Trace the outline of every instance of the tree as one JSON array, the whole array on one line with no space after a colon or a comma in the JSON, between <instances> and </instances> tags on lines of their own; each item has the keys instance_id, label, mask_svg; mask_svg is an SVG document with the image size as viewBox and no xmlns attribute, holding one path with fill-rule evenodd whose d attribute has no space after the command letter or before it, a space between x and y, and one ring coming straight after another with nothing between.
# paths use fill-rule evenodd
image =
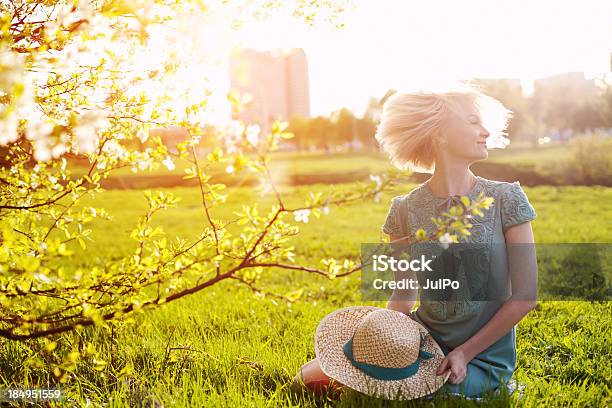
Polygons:
<instances>
[{"instance_id":1,"label":"tree","mask_svg":"<svg viewBox=\"0 0 612 408\"><path fill-rule=\"evenodd\" d=\"M29 1L2 3L1 106L0 124L6 164L0 171L0 337L21 340L44 337L94 325L105 327L134 313L159 306L210 287L223 280L233 280L256 291L291 301L287 296L259 288L259 277L271 266L334 278L352 273L362 268L351 260L324 259L319 266L296 265L288 238L299 233L297 224L327 213L330 207L372 198L376 200L401 177L396 171L372 177L369 184L360 183L349 193L311 193L300 206L288 207L273 182L269 168L269 153L278 149L280 141L294 137L286 128L288 124L276 121L268 135L261 135L258 127L233 120L213 138L210 152L203 156L197 153L201 134L211 131L202 120L207 114L210 92L202 92L189 99L176 81L204 61L191 61L173 46L144 65L153 37L162 42L176 37L190 15L211 12L198 1L80 1L76 3L60 1ZM101 192L100 182L118 168L129 167L136 171L163 166L174 168L177 159L188 162L185 178L196 178L201 195L202 215L207 225L196 240L170 239L150 222L165 209L180 204L172 194L161 192L144 192L148 207L129 235L137 244L135 251L122 259L109 259L91 268L67 268L65 262L77 245L85 248L91 231L89 225L94 218L107 216L105 209L81 204L82 198ZM213 181L209 169L220 164L236 175L253 172L261 179L260 191L274 195L276 203L263 211L255 205L244 205L232 221L215 217L215 210L230 198L225 185ZM467 203L466 212L449 214L435 236L418 238L460 237L468 225L466 216L491 204L484 196L479 202ZM154 129L174 126L185 129L189 138L176 145L177 152L169 151ZM293 14L310 21L316 16L317 4L298 1L291 3ZM235 111L241 110L241 99L231 92L227 96ZM85 157L88 169L79 174L74 157ZM259 12L270 12L281 3L269 2L261 3ZM232 223L241 227L239 236L229 232ZM188 77L187 85L199 89L194 77ZM64 367L54 374L63 379L68 369ZM335 10L339 4L330 3L325 6ZM180 41L188 50L189 38Z\"/></svg>"},{"instance_id":2,"label":"tree","mask_svg":"<svg viewBox=\"0 0 612 408\"><path fill-rule=\"evenodd\" d=\"M606 120L597 107L602 99L601 93L595 81L585 79L583 72L571 72L537 80L534 85L534 93L532 97L532 105L539 119L550 129L561 131L568 129L576 131L582 131L588 128L595 128L605 125Z\"/></svg>"},{"instance_id":3,"label":"tree","mask_svg":"<svg viewBox=\"0 0 612 408\"><path fill-rule=\"evenodd\" d=\"M332 137L333 127L330 119L323 116L318 116L311 119L309 129L309 138L312 142L311 141L311 145L322 147L328 152L331 146L330 139Z\"/></svg>"},{"instance_id":4,"label":"tree","mask_svg":"<svg viewBox=\"0 0 612 408\"><path fill-rule=\"evenodd\" d=\"M612 127L612 76L609 72L596 78L595 82L598 89L599 97L594 105L599 117L603 123L603 127L609 128ZM612 62L612 53L611 55L611 64Z\"/></svg>"},{"instance_id":5,"label":"tree","mask_svg":"<svg viewBox=\"0 0 612 408\"><path fill-rule=\"evenodd\" d=\"M378 150L378 146L374 137L378 123L380 122L380 118L382 111L382 106L380 101L378 98L370 97L362 118L358 119L357 124L357 131L358 137L364 146L368 146L371 150L376 151Z\"/></svg>"},{"instance_id":6,"label":"tree","mask_svg":"<svg viewBox=\"0 0 612 408\"><path fill-rule=\"evenodd\" d=\"M296 146L300 151L304 150L308 145L309 137L310 133L309 128L310 119L299 116L293 116L290 120L287 130L294 135L293 139Z\"/></svg>"},{"instance_id":7,"label":"tree","mask_svg":"<svg viewBox=\"0 0 612 408\"><path fill-rule=\"evenodd\" d=\"M341 109L332 113L331 118L334 128L332 141L334 144L353 143L356 139L356 118L350 110L346 108Z\"/></svg>"}]
</instances>

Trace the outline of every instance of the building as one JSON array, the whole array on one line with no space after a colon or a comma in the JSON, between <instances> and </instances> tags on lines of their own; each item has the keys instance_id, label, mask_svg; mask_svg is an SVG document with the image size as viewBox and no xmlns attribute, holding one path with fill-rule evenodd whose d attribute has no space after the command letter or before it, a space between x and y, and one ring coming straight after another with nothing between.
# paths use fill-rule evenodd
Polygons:
<instances>
[{"instance_id":1,"label":"building","mask_svg":"<svg viewBox=\"0 0 612 408\"><path fill-rule=\"evenodd\" d=\"M585 78L584 72L568 72L566 73L558 74L536 79L534 85L534 86L540 90L546 89L544 90L554 89L565 95L569 94L583 96L592 96L597 95L598 89L594 81L595 80Z\"/></svg>"},{"instance_id":2,"label":"building","mask_svg":"<svg viewBox=\"0 0 612 408\"><path fill-rule=\"evenodd\" d=\"M253 96L253 100L241 111L241 119L248 124L259 124L264 134L269 131L273 122L277 119L287 121L294 115L310 118L310 107L309 80L307 59L303 49L292 49L286 52L280 51L269 52L250 50L244 50L230 59L230 69L231 87L241 94L247 93Z\"/></svg>"}]
</instances>

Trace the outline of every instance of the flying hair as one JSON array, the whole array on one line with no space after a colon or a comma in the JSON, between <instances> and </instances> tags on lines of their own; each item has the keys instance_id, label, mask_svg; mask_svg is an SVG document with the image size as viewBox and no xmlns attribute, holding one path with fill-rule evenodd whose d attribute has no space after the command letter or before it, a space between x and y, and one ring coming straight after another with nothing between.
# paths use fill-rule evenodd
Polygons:
<instances>
[{"instance_id":1,"label":"flying hair","mask_svg":"<svg viewBox=\"0 0 612 408\"><path fill-rule=\"evenodd\" d=\"M377 127L375 138L394 166L398 169L432 173L435 167L434 137L443 136L446 119L463 104L471 104L480 114L483 126L487 129L490 135L487 139L487 148L504 148L509 144L506 129L513 112L496 99L485 94L473 84L456 82L439 88L430 87L417 90L396 92L387 98L383 106L381 120Z\"/></svg>"}]
</instances>

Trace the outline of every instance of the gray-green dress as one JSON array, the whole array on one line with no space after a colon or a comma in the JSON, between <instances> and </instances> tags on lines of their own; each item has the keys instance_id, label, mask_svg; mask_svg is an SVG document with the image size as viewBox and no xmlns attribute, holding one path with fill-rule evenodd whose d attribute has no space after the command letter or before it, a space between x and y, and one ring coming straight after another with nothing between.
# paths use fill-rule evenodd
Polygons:
<instances>
[{"instance_id":1,"label":"gray-green dress","mask_svg":"<svg viewBox=\"0 0 612 408\"><path fill-rule=\"evenodd\" d=\"M475 185L467 195L471 199L475 199L481 191L496 200L483 216L472 219L471 235L464 242L488 245L490 255L487 259L486 278L488 285L510 288L504 232L510 227L536 218L535 211L521 187L519 182L510 183L490 180L477 176ZM421 301L417 310L411 313L411 317L427 328L446 354L466 341L488 322L506 300L500 300L451 302L445 301ZM466 380L459 384L446 383L442 391L463 394L472 397L478 397L488 390L496 390L502 381L508 383L515 369L516 361L516 333L514 328L468 363ZM407 194L393 197L387 217L382 227L382 231L388 234L413 237L417 229L422 228L429 234L435 232L435 224L431 221L431 217L438 217L452 206L460 203L460 196L438 197L433 195L425 182ZM470 271L466 271L466 280L470 279Z\"/></svg>"}]
</instances>

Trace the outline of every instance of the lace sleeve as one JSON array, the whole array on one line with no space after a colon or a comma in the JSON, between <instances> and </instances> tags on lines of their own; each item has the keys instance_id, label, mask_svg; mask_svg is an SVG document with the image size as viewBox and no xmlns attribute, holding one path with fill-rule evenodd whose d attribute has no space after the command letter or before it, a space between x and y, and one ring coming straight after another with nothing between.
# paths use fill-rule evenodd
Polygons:
<instances>
[{"instance_id":1,"label":"lace sleeve","mask_svg":"<svg viewBox=\"0 0 612 408\"><path fill-rule=\"evenodd\" d=\"M503 232L515 225L530 221L536 218L535 210L529 201L519 182L517 181L508 184L502 194L501 201L501 212Z\"/></svg>"},{"instance_id":2,"label":"lace sleeve","mask_svg":"<svg viewBox=\"0 0 612 408\"><path fill-rule=\"evenodd\" d=\"M401 197L400 196L392 198L390 207L387 215L382 227L382 231L387 234L391 235L400 236L402 235L402 228L400 218L400 203Z\"/></svg>"}]
</instances>

